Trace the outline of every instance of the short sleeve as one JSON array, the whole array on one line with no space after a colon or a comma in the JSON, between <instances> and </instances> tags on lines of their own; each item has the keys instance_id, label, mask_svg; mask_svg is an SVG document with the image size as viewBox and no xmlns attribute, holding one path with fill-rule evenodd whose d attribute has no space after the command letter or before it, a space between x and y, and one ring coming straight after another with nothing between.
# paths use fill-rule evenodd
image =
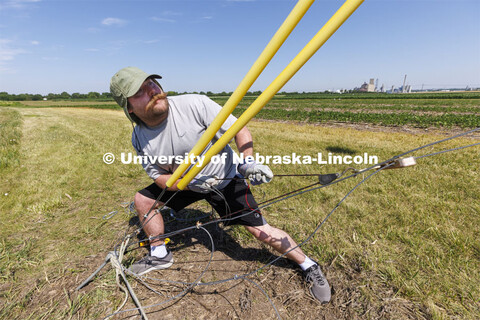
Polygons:
<instances>
[{"instance_id":1,"label":"short sleeve","mask_svg":"<svg viewBox=\"0 0 480 320\"><path fill-rule=\"evenodd\" d=\"M203 113L206 127L210 126L213 121L222 108L221 106L206 96L202 96L202 103L204 108ZM230 115L223 124L216 134L216 138L219 139L235 122L238 119L232 115Z\"/></svg>"}]
</instances>

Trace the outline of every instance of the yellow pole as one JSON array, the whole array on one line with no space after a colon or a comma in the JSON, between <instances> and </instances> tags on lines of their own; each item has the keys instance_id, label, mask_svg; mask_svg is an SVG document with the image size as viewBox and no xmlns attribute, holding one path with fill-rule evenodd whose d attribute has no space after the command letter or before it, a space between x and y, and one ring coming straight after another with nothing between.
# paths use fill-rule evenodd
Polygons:
<instances>
[{"instance_id":1,"label":"yellow pole","mask_svg":"<svg viewBox=\"0 0 480 320\"><path fill-rule=\"evenodd\" d=\"M280 74L236 121L209 150L206 152L202 166L194 166L182 179L177 185L178 189L183 190L188 184L210 161L212 157L220 152L225 146L263 107L293 76L313 55L349 17L365 0L347 0L339 9L311 40Z\"/></svg>"},{"instance_id":2,"label":"yellow pole","mask_svg":"<svg viewBox=\"0 0 480 320\"><path fill-rule=\"evenodd\" d=\"M210 125L196 144L189 153L186 159L192 159L191 156L199 155L205 148L241 100L252 85L268 64L281 46L315 0L299 0L288 16L272 38L239 85L227 101L222 109L217 115ZM174 172L170 178L166 183L166 187L171 187L176 181L187 169L191 164L184 162Z\"/></svg>"}]
</instances>

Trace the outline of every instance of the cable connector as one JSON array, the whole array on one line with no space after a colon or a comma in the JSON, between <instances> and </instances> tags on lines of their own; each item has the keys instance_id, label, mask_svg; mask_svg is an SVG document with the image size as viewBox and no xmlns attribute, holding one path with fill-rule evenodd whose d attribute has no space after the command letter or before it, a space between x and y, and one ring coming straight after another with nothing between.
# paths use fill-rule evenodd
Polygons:
<instances>
[{"instance_id":1,"label":"cable connector","mask_svg":"<svg viewBox=\"0 0 480 320\"><path fill-rule=\"evenodd\" d=\"M387 166L389 166L384 169L395 169L408 167L416 165L417 163L414 157L409 157L405 158L397 159L393 161L374 168L375 169L381 168Z\"/></svg>"},{"instance_id":2,"label":"cable connector","mask_svg":"<svg viewBox=\"0 0 480 320\"><path fill-rule=\"evenodd\" d=\"M319 182L322 185L326 185L331 183L339 177L341 175L338 173L333 173L329 174L322 174L318 176Z\"/></svg>"},{"instance_id":3,"label":"cable connector","mask_svg":"<svg viewBox=\"0 0 480 320\"><path fill-rule=\"evenodd\" d=\"M354 172L352 173L357 173L360 171L356 169L351 167L347 167L342 173L340 173L322 174L318 176L319 180L319 183L322 185L327 185L331 183L336 180L336 179L341 177L346 173L350 171Z\"/></svg>"}]
</instances>

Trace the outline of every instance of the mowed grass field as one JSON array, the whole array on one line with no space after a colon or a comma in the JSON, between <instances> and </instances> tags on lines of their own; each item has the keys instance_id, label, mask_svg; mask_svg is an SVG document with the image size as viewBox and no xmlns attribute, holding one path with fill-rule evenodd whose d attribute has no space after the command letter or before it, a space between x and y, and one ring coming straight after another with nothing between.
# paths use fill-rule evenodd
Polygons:
<instances>
[{"instance_id":1,"label":"mowed grass field","mask_svg":"<svg viewBox=\"0 0 480 320\"><path fill-rule=\"evenodd\" d=\"M71 107L35 108L13 105L0 108L0 225L0 319L100 319L113 312L124 298L116 286L113 271L108 267L85 289L75 293L75 288L102 263L105 256L123 235L131 217L123 212L122 204L131 201L135 192L151 183L140 165L104 164L102 156L109 151L119 158L122 152L133 152L130 142L131 128L122 111ZM476 319L480 313L480 241L478 235L480 220L480 174L478 168L480 150L479 146L417 160L417 167L384 171L368 180L346 200L303 249L320 262L335 290L331 304L319 306L307 299L287 299L273 289L288 292L290 284L280 282L269 285L266 274L259 274L257 279L267 290L283 318L296 319L300 313L304 319L333 318ZM416 130L412 133L322 126L308 123L265 122L256 120L249 125L255 140L255 151L267 155L289 155L293 153L314 156L318 153L377 155L381 161L419 146L445 138L452 132L451 125L428 131ZM266 208L263 213L270 224L286 229L298 242L307 238L337 203L362 177L357 177L338 184L302 195ZM315 182L315 178L278 178L268 184L252 188L258 199L269 198ZM342 172L346 165L270 165L275 174ZM478 142L478 134L474 137L459 138L414 154L416 156ZM197 304L198 313L179 315L166 308L150 315L151 319L176 318L194 318L214 306ZM247 248L258 244L240 228L228 229L233 238ZM460 111L479 116L474 101L461 107L474 109ZM243 314L237 304L231 304L237 317L246 318L252 314ZM115 210L120 212L110 220L101 219L104 215ZM272 266L276 274L284 272L282 266ZM265 318L275 318L274 312L270 309ZM252 313L259 301L253 301ZM206 313L205 318L214 318L213 314ZM460 125L452 125L457 133ZM232 261L240 266L246 262ZM187 303L183 298L178 304Z\"/></svg>"}]
</instances>

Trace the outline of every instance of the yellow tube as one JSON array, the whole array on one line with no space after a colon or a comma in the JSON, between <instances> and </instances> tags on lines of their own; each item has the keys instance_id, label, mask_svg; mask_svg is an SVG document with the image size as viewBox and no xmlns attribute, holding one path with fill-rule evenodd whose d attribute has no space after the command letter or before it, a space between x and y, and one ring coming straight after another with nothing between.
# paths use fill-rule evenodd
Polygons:
<instances>
[{"instance_id":1,"label":"yellow tube","mask_svg":"<svg viewBox=\"0 0 480 320\"><path fill-rule=\"evenodd\" d=\"M212 157L220 152L225 146L263 107L293 76L313 55L349 17L365 0L347 0L313 38L288 65L280 74L236 121L209 150L206 152L202 166L195 166L181 179L177 186L182 191L188 184L210 161Z\"/></svg>"},{"instance_id":2,"label":"yellow tube","mask_svg":"<svg viewBox=\"0 0 480 320\"><path fill-rule=\"evenodd\" d=\"M299 0L288 16L272 38L239 85L227 101L222 109L217 115L210 125L189 153L186 159L192 159L191 156L199 155L205 148L247 92L252 85L268 64L281 46L315 0ZM192 164L186 163L182 163L174 172L166 183L166 187L171 187L176 181L187 169Z\"/></svg>"}]
</instances>

